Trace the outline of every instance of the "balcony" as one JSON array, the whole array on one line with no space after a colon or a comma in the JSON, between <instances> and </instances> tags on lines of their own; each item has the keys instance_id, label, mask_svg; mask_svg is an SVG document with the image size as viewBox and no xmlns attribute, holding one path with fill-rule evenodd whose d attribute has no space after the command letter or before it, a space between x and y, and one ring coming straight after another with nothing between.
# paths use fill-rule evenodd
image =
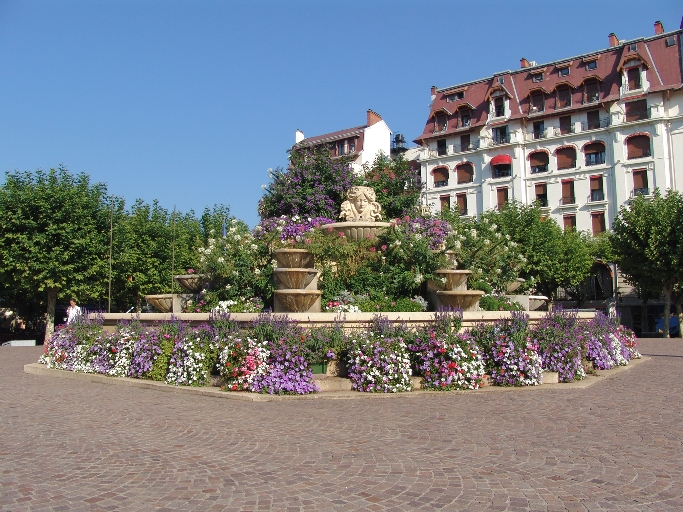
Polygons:
<instances>
[{"instance_id":1,"label":"balcony","mask_svg":"<svg viewBox=\"0 0 683 512\"><path fill-rule=\"evenodd\" d=\"M453 145L453 150L455 153L471 151L478 149L479 149L480 145L480 141L478 140L474 140L476 141L473 141L468 144L457 145Z\"/></svg>"},{"instance_id":2,"label":"balcony","mask_svg":"<svg viewBox=\"0 0 683 512\"><path fill-rule=\"evenodd\" d=\"M604 192L605 191L601 189L597 189L595 190L591 190L591 194L588 198L588 202L595 202L604 201L605 199Z\"/></svg>"},{"instance_id":3,"label":"balcony","mask_svg":"<svg viewBox=\"0 0 683 512\"><path fill-rule=\"evenodd\" d=\"M504 169L498 169L496 166L492 171L492 178L501 178L510 177L511 175L511 170L510 168Z\"/></svg>"},{"instance_id":4,"label":"balcony","mask_svg":"<svg viewBox=\"0 0 683 512\"><path fill-rule=\"evenodd\" d=\"M448 180L443 180L445 181L435 181L434 184L434 188L438 188L448 186Z\"/></svg>"},{"instance_id":5,"label":"balcony","mask_svg":"<svg viewBox=\"0 0 683 512\"><path fill-rule=\"evenodd\" d=\"M491 145L498 145L510 143L511 139L510 133L506 135L502 136L503 135L495 136L493 137L491 141Z\"/></svg>"},{"instance_id":6,"label":"balcony","mask_svg":"<svg viewBox=\"0 0 683 512\"><path fill-rule=\"evenodd\" d=\"M545 165L531 166L531 173L534 174L543 173L548 172L548 166L547 164Z\"/></svg>"},{"instance_id":7,"label":"balcony","mask_svg":"<svg viewBox=\"0 0 683 512\"><path fill-rule=\"evenodd\" d=\"M447 147L448 146L439 146L441 147L437 147L437 152L436 150L437 156L445 156L448 154Z\"/></svg>"},{"instance_id":8,"label":"balcony","mask_svg":"<svg viewBox=\"0 0 683 512\"><path fill-rule=\"evenodd\" d=\"M631 193L631 197L642 196L649 196L650 192L648 187L643 187L645 188L638 188L634 189Z\"/></svg>"},{"instance_id":9,"label":"balcony","mask_svg":"<svg viewBox=\"0 0 683 512\"><path fill-rule=\"evenodd\" d=\"M600 152L598 153L589 153L585 155L585 166L592 166L605 164L605 152Z\"/></svg>"},{"instance_id":10,"label":"balcony","mask_svg":"<svg viewBox=\"0 0 683 512\"><path fill-rule=\"evenodd\" d=\"M596 120L587 122L581 122L582 130L583 131L605 128L610 125L610 121L609 116L605 118L600 118Z\"/></svg>"},{"instance_id":11,"label":"balcony","mask_svg":"<svg viewBox=\"0 0 683 512\"><path fill-rule=\"evenodd\" d=\"M626 112L625 117L625 123L639 121L649 119L651 118L651 108L644 108L646 109L631 110Z\"/></svg>"},{"instance_id":12,"label":"balcony","mask_svg":"<svg viewBox=\"0 0 683 512\"><path fill-rule=\"evenodd\" d=\"M576 200L574 195L570 195L566 196L562 196L560 203L563 206L574 205L576 204Z\"/></svg>"}]
</instances>

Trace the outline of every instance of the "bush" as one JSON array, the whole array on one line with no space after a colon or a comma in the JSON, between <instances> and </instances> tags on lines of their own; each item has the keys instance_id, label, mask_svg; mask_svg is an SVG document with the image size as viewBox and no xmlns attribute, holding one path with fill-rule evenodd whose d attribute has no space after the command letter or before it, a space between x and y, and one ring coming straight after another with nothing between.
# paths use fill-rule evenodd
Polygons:
<instances>
[{"instance_id":1,"label":"bush","mask_svg":"<svg viewBox=\"0 0 683 512\"><path fill-rule=\"evenodd\" d=\"M548 313L533 330L532 335L538 347L544 369L557 372L560 382L570 382L574 380L581 380L587 376L583 365L584 343L584 331L575 312L566 311L557 308L553 311Z\"/></svg>"},{"instance_id":2,"label":"bush","mask_svg":"<svg viewBox=\"0 0 683 512\"><path fill-rule=\"evenodd\" d=\"M397 392L408 391L412 390L410 361L405 341L401 338L386 338L382 335L371 332L358 332L351 338L348 360L348 374L354 390L368 392Z\"/></svg>"}]
</instances>

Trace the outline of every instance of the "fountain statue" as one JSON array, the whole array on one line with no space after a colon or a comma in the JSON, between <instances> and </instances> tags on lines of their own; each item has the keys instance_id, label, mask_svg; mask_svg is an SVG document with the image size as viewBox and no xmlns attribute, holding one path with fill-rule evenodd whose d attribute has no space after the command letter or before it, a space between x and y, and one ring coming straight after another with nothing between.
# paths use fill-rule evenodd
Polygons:
<instances>
[{"instance_id":1,"label":"fountain statue","mask_svg":"<svg viewBox=\"0 0 683 512\"><path fill-rule=\"evenodd\" d=\"M352 241L356 241L365 238L373 238L390 224L386 222L380 222L382 206L376 201L376 195L373 187L357 186L349 189L347 193L347 200L342 203L340 216L345 221L324 225L320 229L342 234Z\"/></svg>"}]
</instances>

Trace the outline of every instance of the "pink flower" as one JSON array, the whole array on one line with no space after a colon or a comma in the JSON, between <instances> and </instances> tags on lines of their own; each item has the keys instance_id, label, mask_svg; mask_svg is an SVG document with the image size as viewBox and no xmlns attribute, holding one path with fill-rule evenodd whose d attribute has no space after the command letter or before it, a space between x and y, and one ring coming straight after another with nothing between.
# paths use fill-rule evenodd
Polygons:
<instances>
[{"instance_id":1,"label":"pink flower","mask_svg":"<svg viewBox=\"0 0 683 512\"><path fill-rule=\"evenodd\" d=\"M381 246L381 250L384 251L387 249L387 244L386 246L385 244Z\"/></svg>"},{"instance_id":2,"label":"pink flower","mask_svg":"<svg viewBox=\"0 0 683 512\"><path fill-rule=\"evenodd\" d=\"M187 268L187 272L188 274L192 274L196 271L194 269L190 268L188 270Z\"/></svg>"}]
</instances>

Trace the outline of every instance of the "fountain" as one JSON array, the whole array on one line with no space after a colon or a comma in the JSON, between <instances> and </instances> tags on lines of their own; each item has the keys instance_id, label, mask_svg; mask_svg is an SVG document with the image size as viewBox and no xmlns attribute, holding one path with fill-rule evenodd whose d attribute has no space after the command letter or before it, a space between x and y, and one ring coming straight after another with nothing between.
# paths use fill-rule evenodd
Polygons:
<instances>
[{"instance_id":1,"label":"fountain","mask_svg":"<svg viewBox=\"0 0 683 512\"><path fill-rule=\"evenodd\" d=\"M306 249L284 248L273 251L273 255L278 265L274 270L276 289L274 293L274 303L273 308L275 312L321 312L321 291L317 290L317 284L319 271L313 268L313 255Z\"/></svg>"},{"instance_id":2,"label":"fountain","mask_svg":"<svg viewBox=\"0 0 683 512\"><path fill-rule=\"evenodd\" d=\"M477 290L468 290L467 281L472 272L468 270L457 270L453 252L447 250L446 255L450 263L449 267L438 269L434 272L438 279L428 281L427 286L428 299L434 305L435 309L446 306L459 308L465 311L476 311L478 308L479 300L485 293Z\"/></svg>"},{"instance_id":3,"label":"fountain","mask_svg":"<svg viewBox=\"0 0 683 512\"><path fill-rule=\"evenodd\" d=\"M381 218L381 206L376 200L375 190L370 187L357 186L351 188L347 193L347 200L342 203L340 217L346 221L324 225L319 228L334 234L341 233L351 241L357 241L366 238L374 238L383 230L390 226L390 223L377 221Z\"/></svg>"}]
</instances>

